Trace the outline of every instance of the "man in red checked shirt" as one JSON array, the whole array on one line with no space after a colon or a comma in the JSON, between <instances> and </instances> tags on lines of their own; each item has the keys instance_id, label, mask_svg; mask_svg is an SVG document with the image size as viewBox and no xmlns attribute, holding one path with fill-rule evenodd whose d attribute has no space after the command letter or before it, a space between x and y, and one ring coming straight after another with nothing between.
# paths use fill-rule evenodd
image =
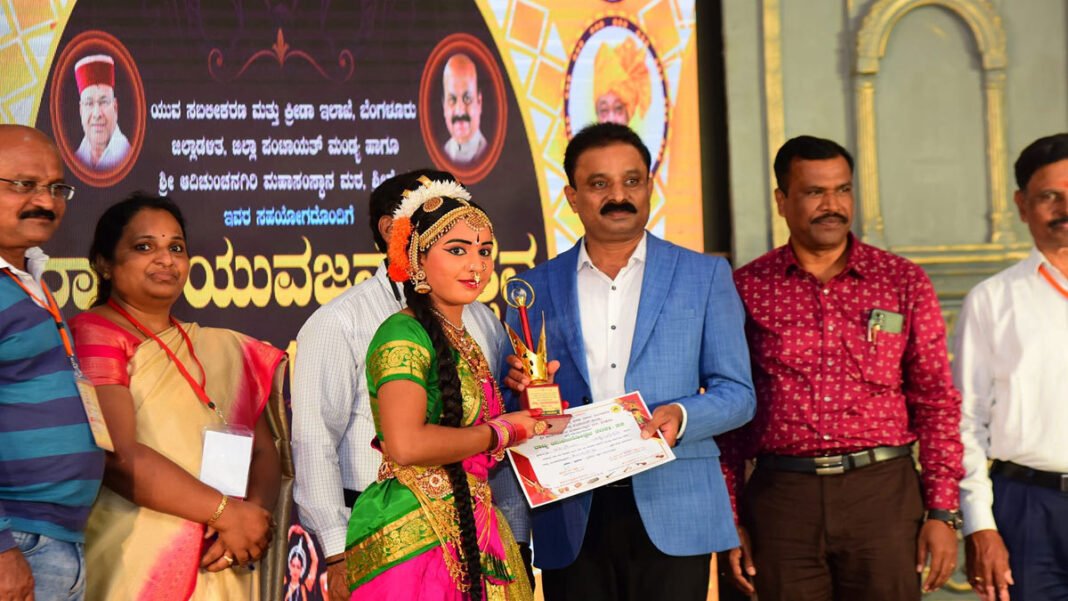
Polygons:
<instances>
[{"instance_id":1,"label":"man in red checked shirt","mask_svg":"<svg viewBox=\"0 0 1068 601\"><path fill-rule=\"evenodd\" d=\"M775 158L777 208L789 226L790 241L736 271L734 279L747 311L746 329L757 396L757 415L749 425L720 437L724 472L739 519L741 547L729 553L729 579L746 594L758 593L761 601L855 600L876 601L919 600L922 591L938 589L954 570L957 553L958 485L962 476L961 397L952 383L946 349L946 333L934 287L921 269L909 261L861 242L850 233L853 211L852 156L834 141L802 135L785 143ZM922 476L914 468L910 446L919 440ZM745 461L756 459L755 471L743 488ZM929 562L930 572L920 585L923 566Z\"/></svg>"}]
</instances>

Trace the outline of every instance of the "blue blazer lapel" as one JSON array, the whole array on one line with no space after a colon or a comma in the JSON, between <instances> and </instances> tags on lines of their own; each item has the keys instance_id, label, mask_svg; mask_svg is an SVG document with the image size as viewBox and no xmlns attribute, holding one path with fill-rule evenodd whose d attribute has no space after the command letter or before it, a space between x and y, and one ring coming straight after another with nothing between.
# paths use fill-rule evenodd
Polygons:
<instances>
[{"instance_id":1,"label":"blue blazer lapel","mask_svg":"<svg viewBox=\"0 0 1068 601\"><path fill-rule=\"evenodd\" d=\"M568 351L576 364L579 372L588 387L589 378L578 305L577 286L577 271L578 243L573 248L558 256L557 259L548 263L549 270L548 277L549 283L548 298L555 311L549 311L548 314L559 320L559 330L563 335ZM549 360L553 359L553 348L549 347Z\"/></svg>"},{"instance_id":2,"label":"blue blazer lapel","mask_svg":"<svg viewBox=\"0 0 1068 601\"><path fill-rule=\"evenodd\" d=\"M644 270L642 286L629 364L632 367L649 339L662 308L671 290L674 279L674 272L678 258L678 250L651 234L647 234L646 264Z\"/></svg>"}]
</instances>

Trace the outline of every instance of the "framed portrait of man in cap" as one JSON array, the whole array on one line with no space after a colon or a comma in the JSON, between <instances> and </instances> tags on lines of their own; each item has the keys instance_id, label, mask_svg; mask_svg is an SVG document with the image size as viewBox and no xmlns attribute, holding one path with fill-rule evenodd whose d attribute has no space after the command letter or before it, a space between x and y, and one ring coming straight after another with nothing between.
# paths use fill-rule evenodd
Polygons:
<instances>
[{"instance_id":1,"label":"framed portrait of man in cap","mask_svg":"<svg viewBox=\"0 0 1068 601\"><path fill-rule=\"evenodd\" d=\"M143 83L132 55L118 39L104 31L90 30L76 35L62 50L53 67L48 94L52 130L63 158L72 173L84 182L97 187L111 186L122 180L133 167L143 143L146 115Z\"/></svg>"},{"instance_id":2,"label":"framed portrait of man in cap","mask_svg":"<svg viewBox=\"0 0 1068 601\"><path fill-rule=\"evenodd\" d=\"M85 166L96 171L108 171L125 160L131 148L129 141L118 124L119 104L115 92L115 67L113 58L105 54L93 54L80 59L75 65L74 73L78 89L80 118L84 136L75 153L76 158Z\"/></svg>"}]
</instances>

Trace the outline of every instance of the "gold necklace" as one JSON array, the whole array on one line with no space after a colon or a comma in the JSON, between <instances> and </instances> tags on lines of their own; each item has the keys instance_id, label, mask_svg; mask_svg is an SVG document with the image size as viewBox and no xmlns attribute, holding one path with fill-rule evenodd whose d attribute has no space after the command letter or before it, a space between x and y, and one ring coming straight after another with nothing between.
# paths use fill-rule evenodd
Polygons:
<instances>
[{"instance_id":1,"label":"gold necklace","mask_svg":"<svg viewBox=\"0 0 1068 601\"><path fill-rule=\"evenodd\" d=\"M435 307L431 306L430 310L442 323L447 325L455 331L459 333L464 333L466 329L465 325L462 323L458 326L450 321L446 316Z\"/></svg>"},{"instance_id":2,"label":"gold necklace","mask_svg":"<svg viewBox=\"0 0 1068 601\"><path fill-rule=\"evenodd\" d=\"M479 411L484 419L495 417L503 410L499 405L503 397L496 381L493 377L489 364L477 343L467 331L465 326L457 326L450 321L439 311L435 307L430 308L441 324L448 326L442 328L451 346L456 349L462 359L466 362L475 378L480 383L491 382L497 401L492 407L479 386L479 394L482 398Z\"/></svg>"},{"instance_id":3,"label":"gold necklace","mask_svg":"<svg viewBox=\"0 0 1068 601\"><path fill-rule=\"evenodd\" d=\"M482 377L489 372L488 364L473 338L467 333L466 328L462 323L458 326L450 321L444 314L432 306L430 310L444 327L443 330L452 347L456 349L478 377Z\"/></svg>"}]
</instances>

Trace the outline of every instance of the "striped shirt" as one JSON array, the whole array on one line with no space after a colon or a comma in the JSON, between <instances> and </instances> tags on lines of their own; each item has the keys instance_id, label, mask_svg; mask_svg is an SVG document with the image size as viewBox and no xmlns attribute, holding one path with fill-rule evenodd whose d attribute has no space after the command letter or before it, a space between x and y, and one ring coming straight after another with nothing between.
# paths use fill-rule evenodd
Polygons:
<instances>
[{"instance_id":1,"label":"striped shirt","mask_svg":"<svg viewBox=\"0 0 1068 601\"><path fill-rule=\"evenodd\" d=\"M0 273L0 553L16 546L10 531L31 532L70 542L81 542L86 521L103 476L104 454L94 443L74 380L73 370L52 316L36 302L8 275ZM0 270L12 273L31 291L37 290L47 257L36 248L27 252L28 273L0 259Z\"/></svg>"}]
</instances>

